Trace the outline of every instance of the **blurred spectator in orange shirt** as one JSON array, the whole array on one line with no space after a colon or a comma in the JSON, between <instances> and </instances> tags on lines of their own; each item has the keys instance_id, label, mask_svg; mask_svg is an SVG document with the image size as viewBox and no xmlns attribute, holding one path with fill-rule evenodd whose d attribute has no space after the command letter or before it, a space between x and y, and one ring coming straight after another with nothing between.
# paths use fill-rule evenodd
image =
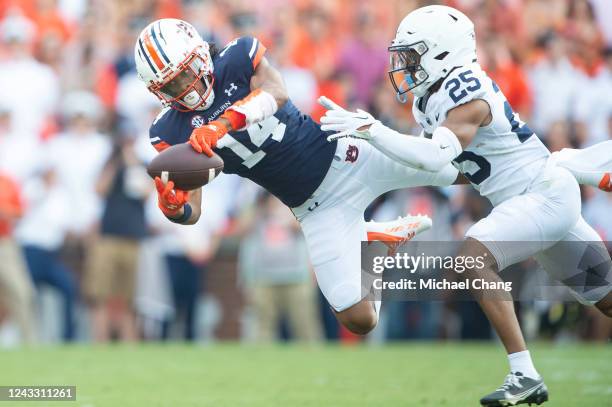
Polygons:
<instances>
[{"instance_id":1,"label":"blurred spectator in orange shirt","mask_svg":"<svg viewBox=\"0 0 612 407\"><path fill-rule=\"evenodd\" d=\"M23 214L23 207L18 187L11 177L5 174L0 174L0 238L6 238L12 235L13 222Z\"/></svg>"},{"instance_id":2,"label":"blurred spectator in orange shirt","mask_svg":"<svg viewBox=\"0 0 612 407\"><path fill-rule=\"evenodd\" d=\"M531 110L531 90L530 90L527 77L522 67L514 60L508 47L501 36L490 36L483 41L481 50L484 54L484 60L480 62L488 74L498 85L515 111L519 112L523 119L529 118Z\"/></svg>"},{"instance_id":3,"label":"blurred spectator in orange shirt","mask_svg":"<svg viewBox=\"0 0 612 407\"><path fill-rule=\"evenodd\" d=\"M32 17L37 27L40 41L44 40L45 37L50 36L55 37L63 43L66 43L69 39L73 31L73 29L60 13L57 7L57 0L38 0L36 9L37 13Z\"/></svg>"},{"instance_id":4,"label":"blurred spectator in orange shirt","mask_svg":"<svg viewBox=\"0 0 612 407\"><path fill-rule=\"evenodd\" d=\"M568 19L565 31L573 43L574 63L586 73L590 76L596 75L601 67L601 63L600 52L603 47L604 41L603 35L597 25L592 4L586 0L573 0L569 2L568 15Z\"/></svg>"},{"instance_id":5,"label":"blurred spectator in orange shirt","mask_svg":"<svg viewBox=\"0 0 612 407\"><path fill-rule=\"evenodd\" d=\"M314 7L314 8L304 11L299 18L300 24L293 33L293 40L290 53L292 59L295 64L300 67L313 70L318 79L323 79L327 78L332 74L336 67L338 54L338 48L337 43L330 28L330 16L326 14L324 10Z\"/></svg>"}]
</instances>

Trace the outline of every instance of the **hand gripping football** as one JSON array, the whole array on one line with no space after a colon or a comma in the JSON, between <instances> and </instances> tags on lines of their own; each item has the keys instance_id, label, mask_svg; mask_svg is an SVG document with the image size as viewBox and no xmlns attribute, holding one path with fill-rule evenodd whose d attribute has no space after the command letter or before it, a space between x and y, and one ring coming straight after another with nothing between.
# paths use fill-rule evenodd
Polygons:
<instances>
[{"instance_id":1,"label":"hand gripping football","mask_svg":"<svg viewBox=\"0 0 612 407\"><path fill-rule=\"evenodd\" d=\"M198 153L191 147L189 143L183 143L168 148L162 152L151 161L146 169L151 178L160 177L164 182L173 181L176 189L187 190L187 191L197 189L210 182L223 170L224 166L223 160L216 154L211 157Z\"/></svg>"}]
</instances>

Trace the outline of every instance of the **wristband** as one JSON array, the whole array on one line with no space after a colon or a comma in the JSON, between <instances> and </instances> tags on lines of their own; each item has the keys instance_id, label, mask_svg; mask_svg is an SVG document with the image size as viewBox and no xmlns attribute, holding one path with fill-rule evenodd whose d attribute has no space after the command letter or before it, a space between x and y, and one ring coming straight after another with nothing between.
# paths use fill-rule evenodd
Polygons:
<instances>
[{"instance_id":1,"label":"wristband","mask_svg":"<svg viewBox=\"0 0 612 407\"><path fill-rule=\"evenodd\" d=\"M237 130L246 127L246 118L245 114L232 110L227 109L224 114L219 116L228 120L231 125L232 129Z\"/></svg>"},{"instance_id":2,"label":"wristband","mask_svg":"<svg viewBox=\"0 0 612 407\"><path fill-rule=\"evenodd\" d=\"M178 218L173 218L166 216L168 220L169 220L174 223L181 224L183 224L191 217L192 213L192 209L189 203L185 203L184 207L183 205L184 213Z\"/></svg>"},{"instance_id":3,"label":"wristband","mask_svg":"<svg viewBox=\"0 0 612 407\"><path fill-rule=\"evenodd\" d=\"M278 105L274 96L271 94L261 89L257 89L253 91L243 99L237 102L228 108L225 113L225 118L232 122L232 118L227 116L228 111L233 111L238 113L244 117L244 122L238 124L244 123L244 126L233 129L236 130L243 130L253 124L264 120L273 115L278 109ZM236 116L234 116L235 121Z\"/></svg>"}]
</instances>

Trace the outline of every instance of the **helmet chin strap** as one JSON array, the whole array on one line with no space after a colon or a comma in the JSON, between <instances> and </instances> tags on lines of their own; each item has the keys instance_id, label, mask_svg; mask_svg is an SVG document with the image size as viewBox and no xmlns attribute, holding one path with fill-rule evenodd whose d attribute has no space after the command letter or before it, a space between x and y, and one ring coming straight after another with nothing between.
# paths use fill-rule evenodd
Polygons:
<instances>
[{"instance_id":1,"label":"helmet chin strap","mask_svg":"<svg viewBox=\"0 0 612 407\"><path fill-rule=\"evenodd\" d=\"M398 93L396 93L396 99L397 99L399 103L405 104L408 100L408 98L407 93L402 94Z\"/></svg>"},{"instance_id":2,"label":"helmet chin strap","mask_svg":"<svg viewBox=\"0 0 612 407\"><path fill-rule=\"evenodd\" d=\"M182 98L183 103L185 103L188 107L192 108L196 106L201 100L201 97L198 92L194 89Z\"/></svg>"},{"instance_id":3,"label":"helmet chin strap","mask_svg":"<svg viewBox=\"0 0 612 407\"><path fill-rule=\"evenodd\" d=\"M404 104L408 101L408 97L407 92L403 93L397 92L396 94L396 98L398 102ZM407 79L407 75L404 75L404 78L398 89L403 89L404 85L407 85L408 88L410 85L409 81Z\"/></svg>"},{"instance_id":4,"label":"helmet chin strap","mask_svg":"<svg viewBox=\"0 0 612 407\"><path fill-rule=\"evenodd\" d=\"M181 99L184 104L188 106L188 107L198 111L202 111L207 109L213 104L214 100L214 90L211 90L204 103L199 106L197 105L202 101L202 97L196 90L192 90L191 92L186 95ZM193 107L196 106L196 108Z\"/></svg>"},{"instance_id":5,"label":"helmet chin strap","mask_svg":"<svg viewBox=\"0 0 612 407\"><path fill-rule=\"evenodd\" d=\"M210 93L208 94L204 103L195 110L202 111L207 109L213 104L215 97L214 89L211 88L211 83L206 76L202 78L202 80L206 86L207 89L210 88ZM197 95L201 97L199 94Z\"/></svg>"},{"instance_id":6,"label":"helmet chin strap","mask_svg":"<svg viewBox=\"0 0 612 407\"><path fill-rule=\"evenodd\" d=\"M201 111L206 110L213 104L215 97L214 90L211 90L211 91L207 98L206 99L205 103L198 107L196 110Z\"/></svg>"}]
</instances>

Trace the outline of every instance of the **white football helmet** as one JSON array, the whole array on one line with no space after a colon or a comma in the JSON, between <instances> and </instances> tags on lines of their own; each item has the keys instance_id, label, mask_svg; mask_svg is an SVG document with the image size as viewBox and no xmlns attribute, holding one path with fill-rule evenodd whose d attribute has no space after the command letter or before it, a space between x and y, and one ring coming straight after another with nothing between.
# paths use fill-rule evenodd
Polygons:
<instances>
[{"instance_id":1,"label":"white football helmet","mask_svg":"<svg viewBox=\"0 0 612 407\"><path fill-rule=\"evenodd\" d=\"M476 47L474 26L471 20L461 12L451 7L436 5L431 5L417 9L408 14L400 23L395 37L388 49L390 53L390 67L389 76L399 98L410 90L416 97L422 97L429 87L448 74L453 68L476 62Z\"/></svg>"},{"instance_id":2,"label":"white football helmet","mask_svg":"<svg viewBox=\"0 0 612 407\"><path fill-rule=\"evenodd\" d=\"M214 85L213 64L208 43L204 41L192 25L182 20L168 18L155 21L149 24L141 33L136 42L134 51L136 67L139 78L146 84L148 89L154 94L165 104L184 111L197 110L204 110L210 107L214 100L213 83Z\"/></svg>"}]
</instances>

